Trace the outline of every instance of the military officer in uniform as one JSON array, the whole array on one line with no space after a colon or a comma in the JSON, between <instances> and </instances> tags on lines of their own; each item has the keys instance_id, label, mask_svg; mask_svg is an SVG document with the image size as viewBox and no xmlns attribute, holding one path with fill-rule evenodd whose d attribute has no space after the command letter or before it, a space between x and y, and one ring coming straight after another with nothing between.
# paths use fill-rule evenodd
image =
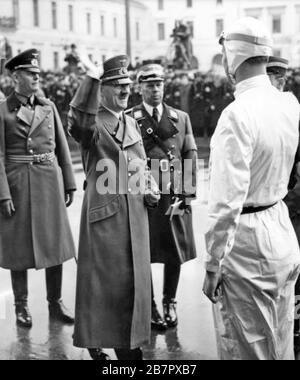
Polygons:
<instances>
[{"instance_id":1,"label":"military officer in uniform","mask_svg":"<svg viewBox=\"0 0 300 380\"><path fill-rule=\"evenodd\" d=\"M129 60L127 56L121 55L105 61L103 75L89 62L84 63L89 70L71 104L69 119L70 132L81 145L83 161L86 177L85 193L82 210L79 248L74 345L88 349L93 360L105 360L109 359L101 348L114 348L119 360L142 360L141 346L149 341L151 329L151 288L149 228L147 208L157 205L159 198L158 186L151 178L147 170L147 161L142 139L135 121L123 113L127 107L131 82L128 71ZM140 183L147 182L146 191L135 189L135 180L137 173L141 173Z\"/></svg>"},{"instance_id":2,"label":"military officer in uniform","mask_svg":"<svg viewBox=\"0 0 300 380\"><path fill-rule=\"evenodd\" d=\"M269 77L271 82L278 90L283 91L286 83L287 77L287 71L289 67L289 61L286 59L279 57L277 57L273 56L269 58L269 61L267 65L267 73Z\"/></svg>"},{"instance_id":3,"label":"military officer in uniform","mask_svg":"<svg viewBox=\"0 0 300 380\"><path fill-rule=\"evenodd\" d=\"M152 263L165 263L164 276L163 305L164 319L160 314L155 303L152 284L152 328L163 331L169 328L176 327L178 323L176 308L176 296L182 264L196 257L196 253L192 225L192 217L190 203L196 193L196 177L197 147L195 142L189 117L186 113L170 107L163 102L164 92L164 75L163 66L156 64L149 64L142 67L138 73L138 80L140 84L143 102L129 111L132 116L138 123L140 127L148 160L149 166L155 179L159 184L162 196L157 209L149 210L151 257ZM180 202L180 207L183 215L174 215L172 219L167 214L172 204ZM182 178L186 179L191 185L184 189ZM158 173L155 169L156 165Z\"/></svg>"},{"instance_id":4,"label":"military officer in uniform","mask_svg":"<svg viewBox=\"0 0 300 380\"><path fill-rule=\"evenodd\" d=\"M15 90L0 106L0 267L10 270L15 301L17 324L22 327L29 328L33 325L28 305L27 269L46 269L47 299L49 303L50 316L66 323L74 323L73 317L64 306L61 300L62 274L62 263L75 257L75 250L66 210L73 200L73 194L76 189L69 149L60 119L55 106L52 102L36 95L39 88L39 76L40 72L37 49L30 49L16 56L5 64L12 76L15 84Z\"/></svg>"}]
</instances>

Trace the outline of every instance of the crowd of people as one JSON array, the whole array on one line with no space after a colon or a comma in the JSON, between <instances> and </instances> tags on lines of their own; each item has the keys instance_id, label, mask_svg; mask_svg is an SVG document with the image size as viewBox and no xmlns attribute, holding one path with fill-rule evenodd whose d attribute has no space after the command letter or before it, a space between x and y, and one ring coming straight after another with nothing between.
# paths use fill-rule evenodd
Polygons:
<instances>
[{"instance_id":1,"label":"crowd of people","mask_svg":"<svg viewBox=\"0 0 300 380\"><path fill-rule=\"evenodd\" d=\"M204 73L199 72L190 74L182 72L178 72L168 69L165 87L165 102L172 107L182 110L188 113L191 119L194 135L197 137L211 137L215 130L219 118L222 112L234 99L234 89L225 76L216 75L212 72ZM43 95L50 99L56 104L64 126L67 124L67 116L70 102L81 82L82 76L75 73L57 72L45 71L41 73L41 90ZM290 69L287 78L286 90L293 92L300 102L300 69ZM132 72L131 74L134 80L128 105L131 108L140 103L141 99L139 84L135 81L136 73ZM1 98L7 97L13 90L13 80L7 75L0 76L0 90L2 93Z\"/></svg>"}]
</instances>

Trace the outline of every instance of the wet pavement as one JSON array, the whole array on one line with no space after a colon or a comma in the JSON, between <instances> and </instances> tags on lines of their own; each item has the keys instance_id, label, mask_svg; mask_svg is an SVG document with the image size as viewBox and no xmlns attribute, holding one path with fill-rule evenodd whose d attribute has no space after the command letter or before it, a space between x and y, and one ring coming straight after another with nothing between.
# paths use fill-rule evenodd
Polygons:
<instances>
[{"instance_id":1,"label":"wet pavement","mask_svg":"<svg viewBox=\"0 0 300 380\"><path fill-rule=\"evenodd\" d=\"M201 171L199 186L199 200L193 205L194 217L194 225L198 255L198 259L183 266L177 298L178 304L179 327L162 334L153 332L150 344L144 348L145 359L153 360L213 360L217 358L216 340L213 324L212 307L202 294L202 287L204 276L203 261L205 256L204 243L204 234L206 223L207 206L205 202L207 190L206 172ZM72 342L73 327L49 320L46 298L45 271L29 271L29 305L33 318L33 328L29 330L18 328L15 323L15 319L9 272L0 269L0 360L90 360L87 351L73 347ZM64 269L63 300L67 307L74 311L76 275L76 263L72 261L65 264ZM80 189L76 194L75 201L69 210L70 218L76 244L78 241L78 235L80 219L80 211L83 193ZM161 311L162 278L163 265L153 265L153 272L154 284L157 303ZM82 188L83 174L80 170L76 170L78 189ZM113 359L117 358L112 350L107 350Z\"/></svg>"}]
</instances>

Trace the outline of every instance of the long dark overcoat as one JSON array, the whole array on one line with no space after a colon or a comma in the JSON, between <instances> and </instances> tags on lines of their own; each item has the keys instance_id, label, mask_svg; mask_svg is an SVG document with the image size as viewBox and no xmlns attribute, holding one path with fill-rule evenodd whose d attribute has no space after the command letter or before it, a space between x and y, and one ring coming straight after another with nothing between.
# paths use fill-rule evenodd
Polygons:
<instances>
[{"instance_id":1,"label":"long dark overcoat","mask_svg":"<svg viewBox=\"0 0 300 380\"><path fill-rule=\"evenodd\" d=\"M190 121L188 114L173 108L165 104L163 106L164 111L160 123L156 123L146 110L142 103L132 109L130 113L137 121L141 130L144 144L148 159L150 164L152 160L165 160L169 161L166 151L170 151L174 156L176 160L182 163L181 170L179 166L179 174L182 180L180 187L183 197L194 197L196 190L197 148L194 138ZM165 263L178 261L182 264L196 258L196 252L192 222L192 214L181 216L173 216L174 233L172 230L169 218L166 213L173 202L172 188L169 194L163 194L157 208L149 211L150 234L151 250L151 259L152 263ZM184 180L190 181L194 188L187 191L183 185ZM162 183L162 174L158 178L154 176L164 193L164 186ZM160 143L156 142L152 135L147 132L153 130L159 138ZM191 160L192 166L185 166L184 163L185 158ZM172 173L168 174L172 179ZM164 148L161 147L161 141Z\"/></svg>"},{"instance_id":2,"label":"long dark overcoat","mask_svg":"<svg viewBox=\"0 0 300 380\"><path fill-rule=\"evenodd\" d=\"M133 195L129 179L134 177L135 169L130 170L130 163L135 162L137 166L145 169L147 162L141 136L135 121L131 118L126 116L123 124L109 111L99 107L99 81L88 77L84 81L71 104L70 119L70 132L81 144L84 168L86 173L86 189L82 209L79 249L74 344L79 347L96 348L136 348L147 342L150 336L151 314L150 255L148 216L143 194ZM103 186L107 186L108 190L104 195ZM107 174L108 181L104 181Z\"/></svg>"},{"instance_id":3,"label":"long dark overcoat","mask_svg":"<svg viewBox=\"0 0 300 380\"><path fill-rule=\"evenodd\" d=\"M35 110L33 120L13 92L0 106L0 200L12 200L17 211L10 219L0 214L0 267L12 270L24 270L32 268L40 269L55 266L75 257L75 249L65 204L65 190L75 190L76 188L69 148L59 116L53 103L46 99L35 97ZM46 164L12 163L5 159L9 155L35 155L56 152L56 159L51 163Z\"/></svg>"}]
</instances>

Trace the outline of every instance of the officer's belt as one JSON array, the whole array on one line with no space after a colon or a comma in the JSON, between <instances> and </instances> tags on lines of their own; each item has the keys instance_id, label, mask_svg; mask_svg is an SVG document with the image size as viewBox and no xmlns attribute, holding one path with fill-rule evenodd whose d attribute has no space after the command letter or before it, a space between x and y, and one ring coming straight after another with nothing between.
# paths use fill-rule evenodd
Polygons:
<instances>
[{"instance_id":1,"label":"officer's belt","mask_svg":"<svg viewBox=\"0 0 300 380\"><path fill-rule=\"evenodd\" d=\"M274 203L274 204L266 206L253 207L253 206L248 207L244 207L241 214L243 215L247 214L251 214L261 212L269 209L275 206L278 203Z\"/></svg>"},{"instance_id":2,"label":"officer's belt","mask_svg":"<svg viewBox=\"0 0 300 380\"><path fill-rule=\"evenodd\" d=\"M8 162L24 164L28 163L41 164L46 164L50 162L53 162L55 158L55 154L54 152L50 152L50 153L39 154L35 155L9 155L5 157Z\"/></svg>"}]
</instances>

